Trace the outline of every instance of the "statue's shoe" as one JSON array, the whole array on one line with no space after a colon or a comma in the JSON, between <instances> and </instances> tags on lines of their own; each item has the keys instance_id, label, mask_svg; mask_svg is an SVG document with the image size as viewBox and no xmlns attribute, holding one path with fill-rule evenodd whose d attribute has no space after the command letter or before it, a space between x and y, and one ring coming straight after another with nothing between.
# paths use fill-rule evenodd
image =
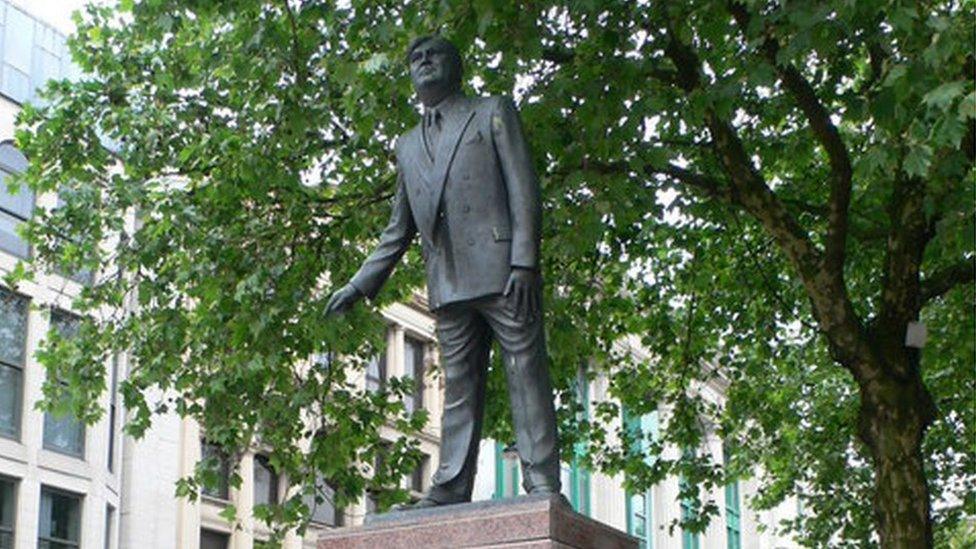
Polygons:
<instances>
[{"instance_id":1,"label":"statue's shoe","mask_svg":"<svg viewBox=\"0 0 976 549\"><path fill-rule=\"evenodd\" d=\"M568 506L571 505L566 496L558 491L553 489L551 486L542 485L533 487L528 493L531 495L548 496L555 495L559 495L561 502Z\"/></svg>"},{"instance_id":2,"label":"statue's shoe","mask_svg":"<svg viewBox=\"0 0 976 549\"><path fill-rule=\"evenodd\" d=\"M404 511L428 508L440 506L442 504L428 497L424 497L417 501L412 503L401 504L394 507L391 511Z\"/></svg>"}]
</instances>

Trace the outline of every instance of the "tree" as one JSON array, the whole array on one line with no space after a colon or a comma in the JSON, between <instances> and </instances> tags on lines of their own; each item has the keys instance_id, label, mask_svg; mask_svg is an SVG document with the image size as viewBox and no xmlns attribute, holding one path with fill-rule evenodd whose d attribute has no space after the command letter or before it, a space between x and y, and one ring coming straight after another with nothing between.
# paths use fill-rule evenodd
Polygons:
<instances>
[{"instance_id":1,"label":"tree","mask_svg":"<svg viewBox=\"0 0 976 549\"><path fill-rule=\"evenodd\" d=\"M515 93L537 158L545 195L544 259L552 368L568 424L573 422L571 386L582 358L590 357L611 376L611 392L630 413L645 413L659 401L670 404L671 418L652 450L665 444L694 449L709 428L731 443L725 469L689 451L676 460L629 460L630 437L619 446L599 426L622 412L611 402L598 407L591 422L564 431L566 448L584 439L592 465L626 474L634 488L680 472L697 504L683 527L702 528L718 509L692 487L728 482L758 465L764 487L754 506L772 506L795 494L811 513L786 526L808 545L929 546L974 508L973 406L974 146L976 142L972 3L870 0L853 3L668 2L385 2L145 0L89 10L71 47L89 78L51 85L46 106L25 109L18 141L32 161L26 182L38 191L61 190L65 207L36 217L29 230L40 266L70 270L110 265L76 305L86 312L136 299L136 311L109 318L87 317L82 350L48 366L76 371L63 398L84 416L93 417L105 377L84 359L127 349L136 365L122 389L136 435L158 410L149 390L164 389L177 412L196 418L225 445L240 449L258 435L277 448L272 459L291 475L302 475L304 462L339 480L339 493L353 497L366 486L354 464L375 448L375 427L391 413L407 428L424 418L406 418L382 396L365 398L344 388L340 367L309 375L296 365L318 349L362 356L378 338L377 322L364 308L336 322L322 322L323 294L349 277L384 222L394 178L391 141L418 120L401 56L410 37L437 30L455 40L468 60L467 84L474 93ZM402 298L421 281L418 255L411 253L376 305ZM321 414L324 436L343 450L314 446L310 462L296 449L308 414ZM726 404L715 408L695 396L695 387L715 376L729 383ZM636 364L614 345L632 333L656 359ZM504 399L491 399L489 433L507 433ZM924 324L931 336L922 349L906 345L906 333ZM404 440L385 479L410 465L410 447ZM141 222L129 228L119 213L136 210ZM932 501L962 501L932 512ZM119 144L113 156L102 145L106 138ZM297 506L277 517L298 520Z\"/></svg>"}]
</instances>

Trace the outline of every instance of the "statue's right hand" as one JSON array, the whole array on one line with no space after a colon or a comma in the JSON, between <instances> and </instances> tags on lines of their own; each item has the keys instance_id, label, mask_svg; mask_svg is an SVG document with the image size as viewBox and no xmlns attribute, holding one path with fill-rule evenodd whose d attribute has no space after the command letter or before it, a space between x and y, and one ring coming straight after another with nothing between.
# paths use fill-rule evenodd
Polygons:
<instances>
[{"instance_id":1,"label":"statue's right hand","mask_svg":"<svg viewBox=\"0 0 976 549\"><path fill-rule=\"evenodd\" d=\"M327 304L325 313L326 317L336 315L340 315L349 309L364 296L361 293L356 287L351 284L346 284L338 290L333 293Z\"/></svg>"}]
</instances>

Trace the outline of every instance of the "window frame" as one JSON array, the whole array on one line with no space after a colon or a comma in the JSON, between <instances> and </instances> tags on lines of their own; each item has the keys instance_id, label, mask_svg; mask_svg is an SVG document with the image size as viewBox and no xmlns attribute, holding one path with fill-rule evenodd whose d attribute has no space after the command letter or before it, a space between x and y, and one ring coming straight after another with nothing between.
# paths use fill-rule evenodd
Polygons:
<instances>
[{"instance_id":1,"label":"window frame","mask_svg":"<svg viewBox=\"0 0 976 549\"><path fill-rule=\"evenodd\" d=\"M404 334L404 375L412 378L415 387L413 392L404 403L407 412L411 413L424 410L426 363L428 351L428 344L427 340L408 334ZM412 370L406 372L407 358L412 355Z\"/></svg>"},{"instance_id":2,"label":"window frame","mask_svg":"<svg viewBox=\"0 0 976 549\"><path fill-rule=\"evenodd\" d=\"M77 458L84 461L86 458L88 428L83 421L69 414L59 417L53 416L50 411L45 411L44 416L44 422L42 428L42 448L59 454ZM80 430L80 447L77 452L50 444L47 437L49 427L48 421L59 423L71 422L76 424ZM48 332L55 329L55 315L62 315L82 321L83 317L65 309L55 307L51 307L49 311L49 327ZM58 379L58 383L64 384L66 383Z\"/></svg>"},{"instance_id":3,"label":"window frame","mask_svg":"<svg viewBox=\"0 0 976 549\"><path fill-rule=\"evenodd\" d=\"M0 144L0 173L0 185L7 185L4 181L5 176L17 176L26 171L29 162L26 156L16 146L12 140L2 140ZM13 221L15 228L18 224L29 222L37 206L37 197L33 190L21 188L20 192L29 192L31 196L29 212L26 217L22 214L18 213L7 207L0 200L0 216L7 216ZM25 249L23 255L17 250L13 250L3 244L3 239L0 239L0 250L15 257L26 259L32 258L32 245L16 233L11 236L24 244ZM22 167L4 161L3 154L5 146L24 157L24 163ZM0 191L6 193L6 188Z\"/></svg>"},{"instance_id":4,"label":"window frame","mask_svg":"<svg viewBox=\"0 0 976 549\"><path fill-rule=\"evenodd\" d=\"M0 299L4 299L6 294L13 299L20 300L24 305L24 330L21 350L23 363L19 365L13 363L0 356L0 367L11 368L19 373L19 380L17 392L16 416L11 434L0 428L0 437L17 441L21 441L23 418L25 373L28 356L28 344L30 328L30 313L31 297L5 288L0 288Z\"/></svg>"},{"instance_id":5,"label":"window frame","mask_svg":"<svg viewBox=\"0 0 976 549\"><path fill-rule=\"evenodd\" d=\"M388 368L387 351L385 347L378 354L371 357L367 363L365 373L365 387L368 392L379 392L385 390L388 380ZM370 371L375 361L378 376L373 376Z\"/></svg>"},{"instance_id":6,"label":"window frame","mask_svg":"<svg viewBox=\"0 0 976 549\"><path fill-rule=\"evenodd\" d=\"M230 480L232 469L231 457L217 444L210 442L203 436L200 442L201 446L200 457L200 462L209 457L206 453L206 448L210 447L214 449L219 463L221 467L219 472L222 478L222 482L217 488L220 493L209 493L210 487L200 485L200 496L221 503L230 503L231 499L231 493Z\"/></svg>"},{"instance_id":7,"label":"window frame","mask_svg":"<svg viewBox=\"0 0 976 549\"><path fill-rule=\"evenodd\" d=\"M20 479L15 477L4 475L0 475L0 483L9 483L11 488L11 525L3 525L2 516L0 514L0 536L8 535L13 547L16 547L16 531L18 515L18 504L20 484Z\"/></svg>"},{"instance_id":8,"label":"window frame","mask_svg":"<svg viewBox=\"0 0 976 549\"><path fill-rule=\"evenodd\" d=\"M203 545L203 536L206 534L204 533L219 536L223 539L224 543L223 545L224 549L229 549L232 535L229 533L224 531L212 529L212 528L201 527L199 533L199 545L202 549Z\"/></svg>"},{"instance_id":9,"label":"window frame","mask_svg":"<svg viewBox=\"0 0 976 549\"><path fill-rule=\"evenodd\" d=\"M505 499L515 497L519 494L520 476L520 464L518 458L511 465L505 457L505 451L506 445L496 441L494 446L495 476L495 488L492 499Z\"/></svg>"},{"instance_id":10,"label":"window frame","mask_svg":"<svg viewBox=\"0 0 976 549\"><path fill-rule=\"evenodd\" d=\"M320 474L316 474L314 491L313 495L304 497L304 502L310 509L310 523L317 526L338 528L344 525L344 508L336 504L335 495L336 490L333 485ZM332 508L333 523L317 518L317 511L328 508ZM320 495L323 501L321 503L317 501Z\"/></svg>"},{"instance_id":11,"label":"window frame","mask_svg":"<svg viewBox=\"0 0 976 549\"><path fill-rule=\"evenodd\" d=\"M741 540L741 500L739 486L739 480L737 479L724 486L725 496L725 511L727 543L727 549L741 549L742 545ZM723 444L723 459L724 465L727 469L729 462L729 454L727 446Z\"/></svg>"},{"instance_id":12,"label":"window frame","mask_svg":"<svg viewBox=\"0 0 976 549\"><path fill-rule=\"evenodd\" d=\"M55 543L64 546L73 547L77 549L81 547L83 534L84 508L84 502L85 498L84 494L80 494L63 489L48 485L42 484L40 488L40 501L43 502L44 494L46 492L75 500L77 507L78 518L77 525L77 540L71 540L64 538L46 537L41 535L40 528L41 519L40 510L44 506L41 504L38 510L38 524L37 535L38 543L42 542Z\"/></svg>"},{"instance_id":13,"label":"window frame","mask_svg":"<svg viewBox=\"0 0 976 549\"><path fill-rule=\"evenodd\" d=\"M638 538L639 542L639 549L654 549L654 489L651 487L642 492L625 491L625 497L626 519L627 533ZM640 416L631 413L626 407L622 412L622 423L625 433L631 440L630 454L632 458L643 459L649 466L657 460L658 456L650 454L649 440L658 440L660 435L659 430L659 415L657 409ZM638 524L644 531L642 536L638 529Z\"/></svg>"},{"instance_id":14,"label":"window frame","mask_svg":"<svg viewBox=\"0 0 976 549\"><path fill-rule=\"evenodd\" d=\"M281 482L280 475L274 469L271 464L269 456L262 454L255 454L253 458L252 473L253 494L252 501L253 505L276 505L280 503L279 493ZM264 496L269 497L269 501L258 501L259 492L258 490L259 484L257 480L258 467L262 467L270 476L270 481L268 485L268 491Z\"/></svg>"},{"instance_id":15,"label":"window frame","mask_svg":"<svg viewBox=\"0 0 976 549\"><path fill-rule=\"evenodd\" d=\"M420 461L415 469L411 472L410 481L410 490L417 493L423 493L426 487L430 461L430 456L422 453Z\"/></svg>"},{"instance_id":16,"label":"window frame","mask_svg":"<svg viewBox=\"0 0 976 549\"><path fill-rule=\"evenodd\" d=\"M107 464L106 465L107 469L110 473L114 473L115 460L117 420L118 406L117 407L118 387L119 361L119 355L116 354L113 358L112 362L109 411L108 424Z\"/></svg>"}]
</instances>

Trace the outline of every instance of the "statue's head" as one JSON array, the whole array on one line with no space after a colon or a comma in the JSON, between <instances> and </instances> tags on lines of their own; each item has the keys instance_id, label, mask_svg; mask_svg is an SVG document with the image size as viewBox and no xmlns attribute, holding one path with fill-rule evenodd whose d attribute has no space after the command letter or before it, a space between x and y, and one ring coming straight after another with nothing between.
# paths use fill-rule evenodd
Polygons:
<instances>
[{"instance_id":1,"label":"statue's head","mask_svg":"<svg viewBox=\"0 0 976 549\"><path fill-rule=\"evenodd\" d=\"M438 35L415 38L408 47L406 57L414 87L424 105L431 105L435 104L448 95L459 90L461 86L462 62L458 49L451 43Z\"/></svg>"}]
</instances>

